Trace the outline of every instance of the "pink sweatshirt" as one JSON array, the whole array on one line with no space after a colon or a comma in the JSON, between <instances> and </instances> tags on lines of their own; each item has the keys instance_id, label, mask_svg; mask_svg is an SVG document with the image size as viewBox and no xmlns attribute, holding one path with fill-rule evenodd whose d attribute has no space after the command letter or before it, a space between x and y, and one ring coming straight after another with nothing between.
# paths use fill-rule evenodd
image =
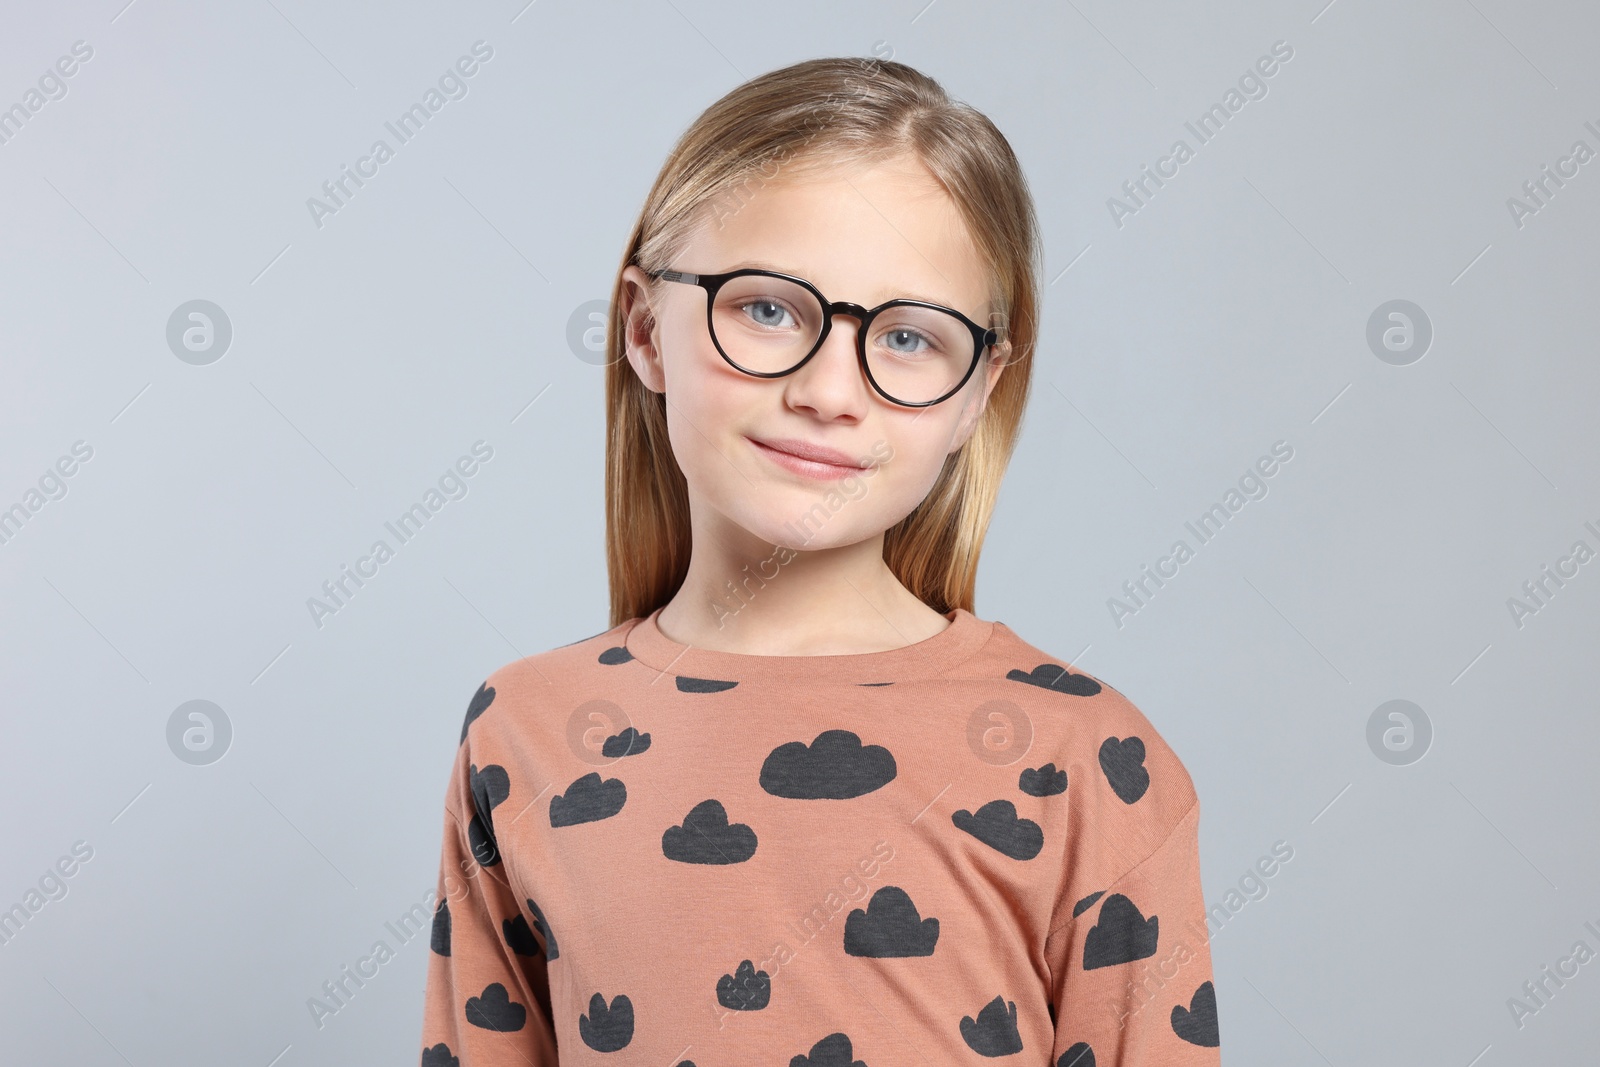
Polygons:
<instances>
[{"instance_id":1,"label":"pink sweatshirt","mask_svg":"<svg viewBox=\"0 0 1600 1067\"><path fill-rule=\"evenodd\" d=\"M605 1063L670 1067L920 1067L994 1063L1014 1067L1151 1067L1219 1064L1218 1025L1197 850L1198 802L1189 773L1142 713L1117 691L1026 643L1007 627L958 608L938 635L896 650L856 655L765 657L705 650L668 639L650 616L499 668L472 696L448 785L422 1034L422 1067L548 1067Z\"/></svg>"}]
</instances>

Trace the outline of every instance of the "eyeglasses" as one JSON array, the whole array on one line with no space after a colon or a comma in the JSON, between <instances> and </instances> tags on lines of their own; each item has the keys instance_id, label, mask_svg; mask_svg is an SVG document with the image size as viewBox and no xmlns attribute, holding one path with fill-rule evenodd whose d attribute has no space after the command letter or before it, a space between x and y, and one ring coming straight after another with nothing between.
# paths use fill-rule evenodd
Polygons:
<instances>
[{"instance_id":1,"label":"eyeglasses","mask_svg":"<svg viewBox=\"0 0 1600 1067\"><path fill-rule=\"evenodd\" d=\"M857 348L860 365L874 390L890 402L907 407L927 407L949 398L967 382L985 350L1001 342L1001 330L981 326L957 310L920 300L894 299L869 309L853 302L829 302L813 284L801 278L762 269L748 268L717 274L695 274L671 270L649 271L651 277L697 285L707 291L707 323L714 345L727 363L754 377L775 378L793 373L818 351L831 330L835 313L858 317Z\"/></svg>"}]
</instances>

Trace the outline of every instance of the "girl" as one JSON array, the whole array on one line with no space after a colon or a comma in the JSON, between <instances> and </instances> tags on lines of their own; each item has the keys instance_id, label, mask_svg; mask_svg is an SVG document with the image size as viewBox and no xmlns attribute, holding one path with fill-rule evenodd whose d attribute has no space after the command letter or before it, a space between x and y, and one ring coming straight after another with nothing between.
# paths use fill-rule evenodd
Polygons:
<instances>
[{"instance_id":1,"label":"girl","mask_svg":"<svg viewBox=\"0 0 1600 1067\"><path fill-rule=\"evenodd\" d=\"M607 385L607 479L611 630L499 668L471 698L449 784L423 1029L422 1067L514 1067L612 1063L716 1067L900 1067L998 1062L1039 1067L1218 1064L1218 1030L1197 852L1198 802L1188 773L1141 712L1112 688L972 613L976 560L1029 392L1040 258L1033 208L1017 159L992 123L907 65L844 58L806 61L742 84L699 116L668 158L635 225L613 293Z\"/></svg>"}]
</instances>

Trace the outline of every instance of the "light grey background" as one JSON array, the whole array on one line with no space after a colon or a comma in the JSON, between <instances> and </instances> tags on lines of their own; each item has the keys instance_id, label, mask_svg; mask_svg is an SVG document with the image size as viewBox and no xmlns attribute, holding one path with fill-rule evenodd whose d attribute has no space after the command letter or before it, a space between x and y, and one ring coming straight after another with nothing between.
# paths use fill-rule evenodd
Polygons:
<instances>
[{"instance_id":1,"label":"light grey background","mask_svg":"<svg viewBox=\"0 0 1600 1067\"><path fill-rule=\"evenodd\" d=\"M1217 906L1280 840L1295 854L1212 938L1223 1048L1228 1064L1579 1064L1594 1060L1600 962L1588 962L1518 1027L1506 1002L1600 927L1594 663L1600 562L1589 562L1519 627L1507 602L1581 540L1600 549L1594 298L1600 160L1588 163L1519 227L1507 201L1581 139L1600 151L1593 6L1489 0L1018 4L484 3L108 2L10 6L0 40L0 107L18 102L77 40L94 53L0 148L1 507L11 507L80 439L94 454L0 548L5 830L0 907L10 908L79 840L94 853L0 951L1 1060L35 1065L415 1063L428 943L413 939L319 1029L306 1005L435 885L444 784L470 694L500 664L604 630L602 369L568 338L608 291L627 230L672 141L703 107L747 77L813 55L875 54L912 63L994 118L1022 159L1038 201L1048 264L1035 393L982 560L977 611L1115 684L1144 710L1191 770L1201 797L1204 893ZM494 454L427 526L319 628L306 605L480 439ZM1107 601L1156 560L1278 440L1294 455L1135 615L1115 623ZM479 39L494 55L336 214L314 223L306 202L368 150ZM195 698L220 705L234 732L224 759L192 767L168 749L168 718ZM1368 316L1394 298L1420 305L1435 334L1423 359L1392 366L1367 345ZM1368 748L1367 720L1390 699L1414 701L1434 730L1424 759L1392 766ZM234 336L220 361L192 366L167 346L168 317L196 298L222 307ZM1206 145L1185 130L1280 40L1294 54ZM1196 154L1119 228L1106 203L1181 137Z\"/></svg>"}]
</instances>

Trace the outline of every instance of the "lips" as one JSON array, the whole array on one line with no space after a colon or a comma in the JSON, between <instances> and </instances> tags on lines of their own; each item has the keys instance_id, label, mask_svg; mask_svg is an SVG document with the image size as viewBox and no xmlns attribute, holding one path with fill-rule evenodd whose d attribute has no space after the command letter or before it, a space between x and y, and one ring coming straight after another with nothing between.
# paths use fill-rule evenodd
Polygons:
<instances>
[{"instance_id":1,"label":"lips","mask_svg":"<svg viewBox=\"0 0 1600 1067\"><path fill-rule=\"evenodd\" d=\"M859 462L847 454L838 450L797 439L763 439L751 438L756 444L806 460L854 469L866 469Z\"/></svg>"}]
</instances>

